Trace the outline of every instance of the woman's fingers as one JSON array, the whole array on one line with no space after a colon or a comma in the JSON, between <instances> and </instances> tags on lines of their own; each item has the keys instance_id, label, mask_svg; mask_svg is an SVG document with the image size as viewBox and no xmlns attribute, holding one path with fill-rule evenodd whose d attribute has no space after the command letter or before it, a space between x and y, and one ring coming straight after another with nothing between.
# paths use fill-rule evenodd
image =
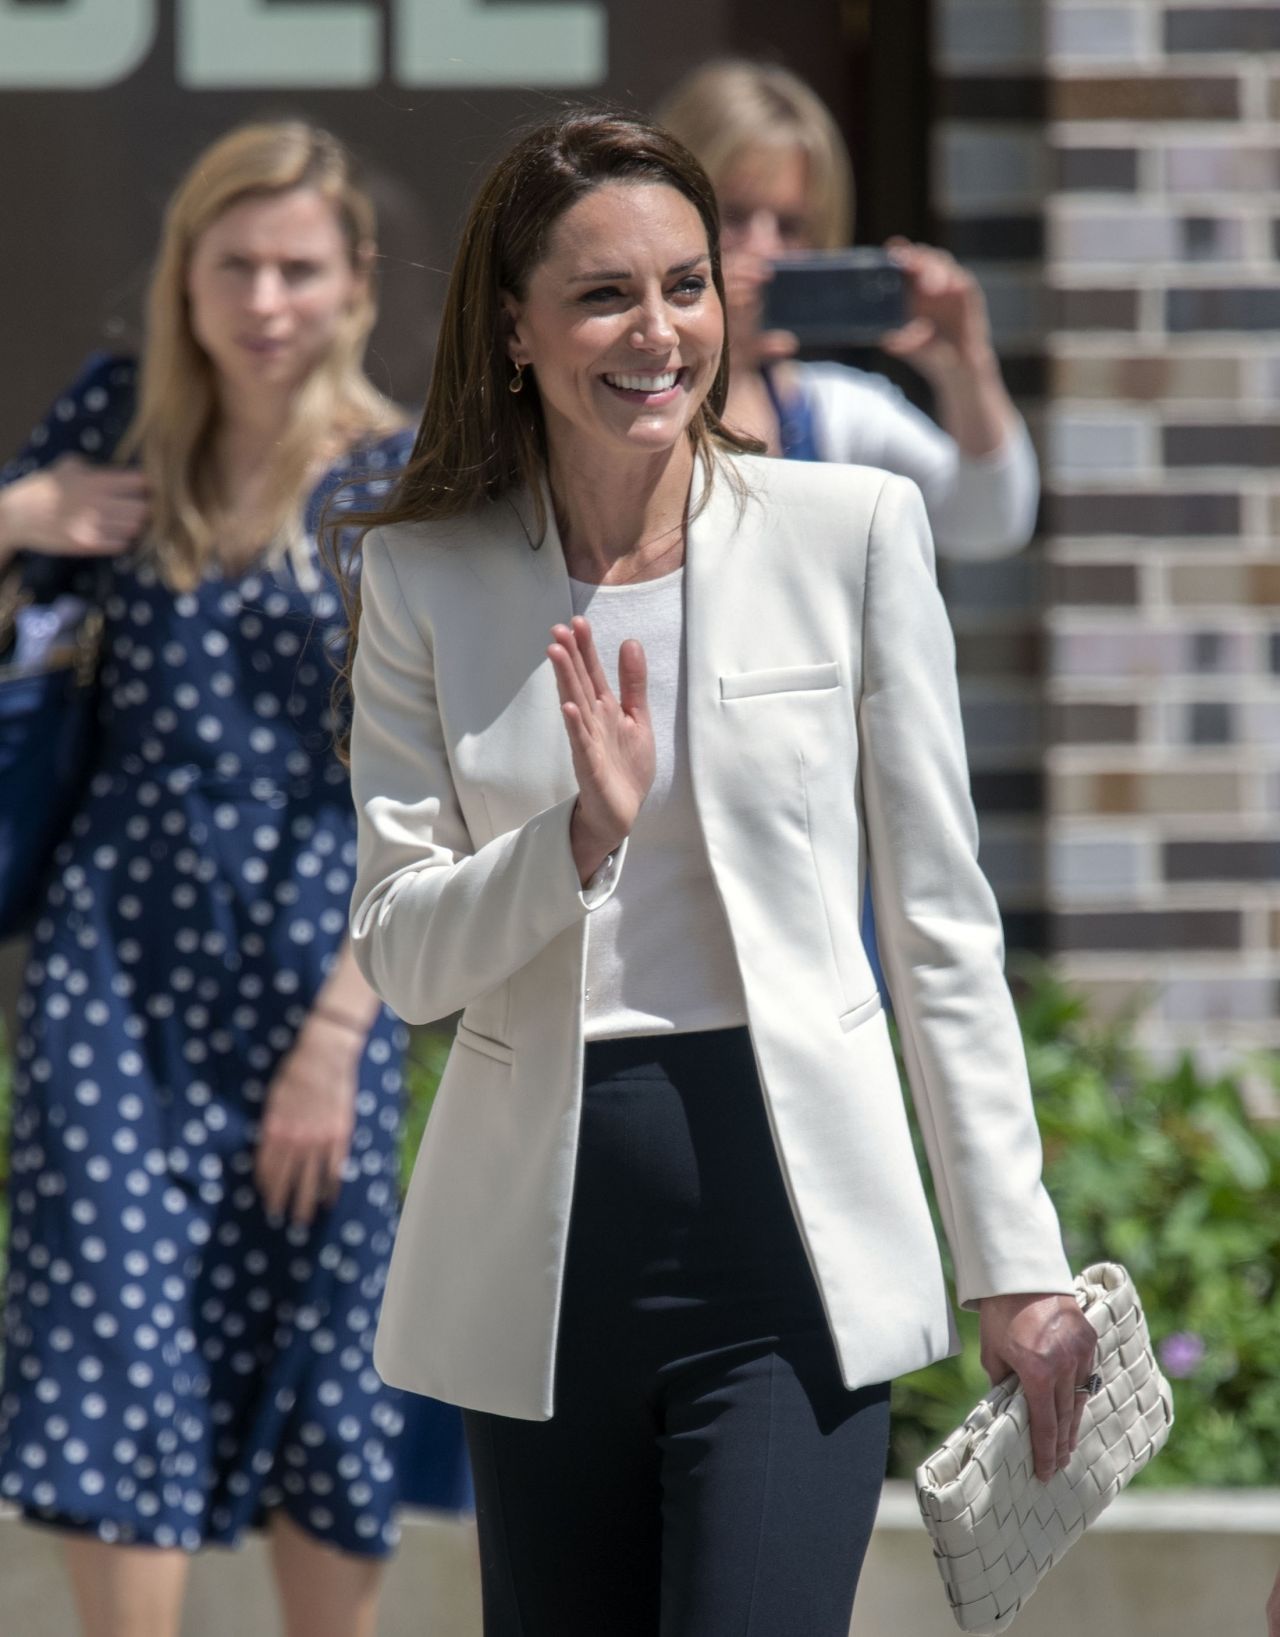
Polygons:
<instances>
[{"instance_id":1,"label":"woman's fingers","mask_svg":"<svg viewBox=\"0 0 1280 1637\"><path fill-rule=\"evenodd\" d=\"M1053 1378L1035 1362L1027 1362L1020 1371L1019 1376L1028 1407L1030 1436L1036 1477L1043 1483L1049 1482L1058 1466L1059 1435L1057 1400Z\"/></svg>"},{"instance_id":2,"label":"woman's fingers","mask_svg":"<svg viewBox=\"0 0 1280 1637\"><path fill-rule=\"evenodd\" d=\"M264 1139L259 1148L255 1165L255 1177L267 1215L276 1216L282 1215L288 1198L289 1173L286 1154L274 1143Z\"/></svg>"},{"instance_id":3,"label":"woman's fingers","mask_svg":"<svg viewBox=\"0 0 1280 1637\"><path fill-rule=\"evenodd\" d=\"M582 696L592 710L599 703L610 700L612 696L596 656L588 622L580 616L575 616L571 626L570 659L574 666ZM595 659L595 672L594 676L590 662Z\"/></svg>"},{"instance_id":4,"label":"woman's fingers","mask_svg":"<svg viewBox=\"0 0 1280 1637\"><path fill-rule=\"evenodd\" d=\"M1056 1461L1059 1468L1065 1467L1071 1456L1073 1424L1077 1399L1074 1373L1060 1372L1055 1380L1055 1404L1057 1419L1057 1438Z\"/></svg>"},{"instance_id":5,"label":"woman's fingers","mask_svg":"<svg viewBox=\"0 0 1280 1637\"><path fill-rule=\"evenodd\" d=\"M105 523L134 532L141 528L148 519L150 508L145 502L123 501L114 501L106 504L102 509L102 516Z\"/></svg>"},{"instance_id":6,"label":"woman's fingers","mask_svg":"<svg viewBox=\"0 0 1280 1637\"><path fill-rule=\"evenodd\" d=\"M336 1202L343 1185L346 1161L350 1141L349 1136L342 1139L335 1139L330 1145L327 1157L324 1198L325 1203L331 1205Z\"/></svg>"},{"instance_id":7,"label":"woman's fingers","mask_svg":"<svg viewBox=\"0 0 1280 1637\"><path fill-rule=\"evenodd\" d=\"M583 616L576 616L571 625L589 685L597 700L609 697L611 690L596 648L590 623Z\"/></svg>"},{"instance_id":8,"label":"woman's fingers","mask_svg":"<svg viewBox=\"0 0 1280 1637\"><path fill-rule=\"evenodd\" d=\"M575 704L588 722L594 717L596 704L612 698L592 640L589 623L577 616L572 627L557 626L552 629L556 647L549 650L558 679L563 678L561 693L562 702Z\"/></svg>"},{"instance_id":9,"label":"woman's fingers","mask_svg":"<svg viewBox=\"0 0 1280 1637\"><path fill-rule=\"evenodd\" d=\"M584 788L588 780L592 779L595 762L592 754L595 747L592 734L585 721L581 712L573 702L562 704L562 715L580 787Z\"/></svg>"},{"instance_id":10,"label":"woman's fingers","mask_svg":"<svg viewBox=\"0 0 1280 1637\"><path fill-rule=\"evenodd\" d=\"M103 470L101 475L108 485L110 492L118 497L137 498L144 501L149 499L151 492L151 482L144 473L136 469L108 469Z\"/></svg>"},{"instance_id":11,"label":"woman's fingers","mask_svg":"<svg viewBox=\"0 0 1280 1637\"><path fill-rule=\"evenodd\" d=\"M621 645L618 659L620 704L625 715L632 718L647 718L647 660L641 643L635 639L627 639Z\"/></svg>"},{"instance_id":12,"label":"woman's fingers","mask_svg":"<svg viewBox=\"0 0 1280 1637\"><path fill-rule=\"evenodd\" d=\"M324 1164L324 1154L313 1149L300 1153L296 1158L296 1164L292 1180L292 1200L289 1213L295 1224L306 1226L313 1220L321 1193Z\"/></svg>"},{"instance_id":13,"label":"woman's fingers","mask_svg":"<svg viewBox=\"0 0 1280 1637\"><path fill-rule=\"evenodd\" d=\"M557 626L552 629L553 642L548 651L556 677L562 703L573 704L584 714L588 712L593 701L583 683L582 673L574 661L575 640L571 631L565 626Z\"/></svg>"},{"instance_id":14,"label":"woman's fingers","mask_svg":"<svg viewBox=\"0 0 1280 1637\"><path fill-rule=\"evenodd\" d=\"M1045 1483L1069 1460L1084 1399L1075 1389L1091 1369L1096 1350L1096 1335L1072 1298L1064 1294L1013 1294L984 1297L981 1303L982 1358L994 1382L1010 1370L1018 1374L1027 1400L1035 1473Z\"/></svg>"},{"instance_id":15,"label":"woman's fingers","mask_svg":"<svg viewBox=\"0 0 1280 1637\"><path fill-rule=\"evenodd\" d=\"M906 356L930 344L937 337L937 327L931 319L917 317L909 320L905 325L894 331L886 332L880 339L879 344L884 351L893 355Z\"/></svg>"},{"instance_id":16,"label":"woman's fingers","mask_svg":"<svg viewBox=\"0 0 1280 1637\"><path fill-rule=\"evenodd\" d=\"M268 1216L281 1217L287 1213L294 1222L307 1226L313 1219L321 1199L335 1195L341 1183L346 1144L335 1142L323 1148L267 1141L260 1148L254 1175Z\"/></svg>"}]
</instances>

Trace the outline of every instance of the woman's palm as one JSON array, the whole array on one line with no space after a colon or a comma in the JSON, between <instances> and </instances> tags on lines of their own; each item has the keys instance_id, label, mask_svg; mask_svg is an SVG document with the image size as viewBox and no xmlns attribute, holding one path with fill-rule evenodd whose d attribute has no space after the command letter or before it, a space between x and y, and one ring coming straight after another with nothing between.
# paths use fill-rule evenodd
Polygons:
<instances>
[{"instance_id":1,"label":"woman's palm","mask_svg":"<svg viewBox=\"0 0 1280 1637\"><path fill-rule=\"evenodd\" d=\"M653 780L655 768L654 738L647 705L645 657L640 643L632 639L621 644L617 694L610 688L597 654L588 620L577 616L570 626L553 627L553 643L549 652L555 672L563 716L579 787L579 809L589 830L610 851L630 833Z\"/></svg>"}]
</instances>

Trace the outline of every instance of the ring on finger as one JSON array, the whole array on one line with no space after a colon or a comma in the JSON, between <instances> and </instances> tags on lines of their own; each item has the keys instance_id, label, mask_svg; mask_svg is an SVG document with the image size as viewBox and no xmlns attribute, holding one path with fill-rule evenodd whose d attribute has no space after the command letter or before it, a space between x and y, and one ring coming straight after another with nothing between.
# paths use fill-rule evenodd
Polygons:
<instances>
[{"instance_id":1,"label":"ring on finger","mask_svg":"<svg viewBox=\"0 0 1280 1637\"><path fill-rule=\"evenodd\" d=\"M1102 1378L1099 1372L1093 1371L1084 1383L1077 1384L1074 1389L1075 1394L1091 1397L1097 1394L1102 1388Z\"/></svg>"}]
</instances>

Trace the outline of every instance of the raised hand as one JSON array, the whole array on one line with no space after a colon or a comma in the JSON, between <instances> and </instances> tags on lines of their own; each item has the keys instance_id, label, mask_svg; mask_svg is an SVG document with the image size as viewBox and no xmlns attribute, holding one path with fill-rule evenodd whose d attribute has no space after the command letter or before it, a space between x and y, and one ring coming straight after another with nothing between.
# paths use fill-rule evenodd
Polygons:
<instances>
[{"instance_id":1,"label":"raised hand","mask_svg":"<svg viewBox=\"0 0 1280 1637\"><path fill-rule=\"evenodd\" d=\"M886 247L907 276L910 318L903 327L880 338L884 351L907 361L927 378L933 388L937 417L965 455L979 459L999 451L1016 427L1019 418L1005 387L993 347L985 297L976 279L946 252L894 238Z\"/></svg>"},{"instance_id":2,"label":"raised hand","mask_svg":"<svg viewBox=\"0 0 1280 1637\"><path fill-rule=\"evenodd\" d=\"M576 616L570 624L553 626L548 654L553 667L580 793L571 826L571 845L583 884L630 833L655 775L654 736L647 707L645 655L639 641L627 640L619 651L617 695L611 690L597 654L588 620Z\"/></svg>"},{"instance_id":3,"label":"raised hand","mask_svg":"<svg viewBox=\"0 0 1280 1637\"><path fill-rule=\"evenodd\" d=\"M0 490L0 556L24 549L51 555L98 556L118 554L132 544L145 528L150 516L149 483L140 471L91 464L78 455L64 455L47 467L22 478Z\"/></svg>"},{"instance_id":4,"label":"raised hand","mask_svg":"<svg viewBox=\"0 0 1280 1637\"><path fill-rule=\"evenodd\" d=\"M991 349L991 337L985 297L975 277L947 252L895 237L885 246L906 276L909 317L906 325L882 338L881 345L887 353L906 359L926 375L985 365Z\"/></svg>"}]
</instances>

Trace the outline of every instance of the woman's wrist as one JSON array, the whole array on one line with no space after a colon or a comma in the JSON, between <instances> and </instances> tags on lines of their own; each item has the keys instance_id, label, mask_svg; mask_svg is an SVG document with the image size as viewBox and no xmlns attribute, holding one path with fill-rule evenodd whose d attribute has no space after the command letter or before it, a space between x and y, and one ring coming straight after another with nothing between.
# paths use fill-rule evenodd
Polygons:
<instances>
[{"instance_id":1,"label":"woman's wrist","mask_svg":"<svg viewBox=\"0 0 1280 1637\"><path fill-rule=\"evenodd\" d=\"M1006 444L1018 422L1017 411L1009 396L995 354L989 351L985 357L973 357L967 363L952 366L931 379L938 418L966 456L983 460L997 454Z\"/></svg>"},{"instance_id":2,"label":"woman's wrist","mask_svg":"<svg viewBox=\"0 0 1280 1637\"><path fill-rule=\"evenodd\" d=\"M570 826L570 847L581 885L585 888L611 855L616 853L625 838L619 837L610 840L602 837L594 831L582 813L581 803L577 802L573 810Z\"/></svg>"},{"instance_id":3,"label":"woman's wrist","mask_svg":"<svg viewBox=\"0 0 1280 1637\"><path fill-rule=\"evenodd\" d=\"M307 1023L318 1022L335 1031L340 1031L353 1040L363 1044L372 1026L373 1018L364 1019L354 1012L319 999L312 1005L307 1018Z\"/></svg>"},{"instance_id":4,"label":"woman's wrist","mask_svg":"<svg viewBox=\"0 0 1280 1637\"><path fill-rule=\"evenodd\" d=\"M955 344L931 358L921 357L917 366L937 391L951 386L970 391L1004 390L1003 379L997 355L990 340L986 339L965 345Z\"/></svg>"}]
</instances>

